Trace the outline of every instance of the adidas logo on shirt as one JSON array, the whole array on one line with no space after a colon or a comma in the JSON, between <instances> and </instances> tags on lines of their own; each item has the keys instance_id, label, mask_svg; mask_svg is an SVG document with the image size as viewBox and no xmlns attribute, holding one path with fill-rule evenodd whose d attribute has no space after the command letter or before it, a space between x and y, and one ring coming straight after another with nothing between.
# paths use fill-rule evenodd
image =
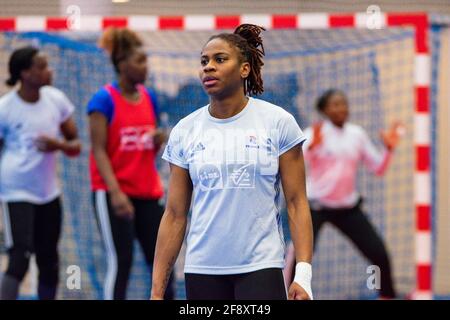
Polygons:
<instances>
[{"instance_id":1,"label":"adidas logo on shirt","mask_svg":"<svg viewBox=\"0 0 450 320\"><path fill-rule=\"evenodd\" d=\"M199 142L190 152L190 156L193 156L195 153L200 152L206 149L202 142Z\"/></svg>"},{"instance_id":2,"label":"adidas logo on shirt","mask_svg":"<svg viewBox=\"0 0 450 320\"><path fill-rule=\"evenodd\" d=\"M205 146L201 143L203 142L199 142L193 150L193 152L197 152L202 151L206 149Z\"/></svg>"}]
</instances>

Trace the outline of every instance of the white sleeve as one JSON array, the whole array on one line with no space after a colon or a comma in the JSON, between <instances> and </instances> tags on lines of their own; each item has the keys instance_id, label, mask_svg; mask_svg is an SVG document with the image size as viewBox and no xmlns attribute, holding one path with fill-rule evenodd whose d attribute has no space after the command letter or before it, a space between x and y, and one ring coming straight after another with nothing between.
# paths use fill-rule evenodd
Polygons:
<instances>
[{"instance_id":1,"label":"white sleeve","mask_svg":"<svg viewBox=\"0 0 450 320\"><path fill-rule=\"evenodd\" d=\"M304 136L306 140L305 141L302 146L303 151L305 154L308 150L308 146L309 147L312 141L313 131L312 132L312 127L309 127L304 130Z\"/></svg>"},{"instance_id":2,"label":"white sleeve","mask_svg":"<svg viewBox=\"0 0 450 320\"><path fill-rule=\"evenodd\" d=\"M183 131L177 124L172 130L170 134L169 139L162 156L163 159L169 162L185 169L188 169L188 164L186 160L184 146L183 147L184 136Z\"/></svg>"},{"instance_id":3,"label":"white sleeve","mask_svg":"<svg viewBox=\"0 0 450 320\"><path fill-rule=\"evenodd\" d=\"M280 156L298 144L304 141L305 137L296 120L291 114L287 113L279 122L279 130L278 128L279 136L279 149L278 156Z\"/></svg>"},{"instance_id":4,"label":"white sleeve","mask_svg":"<svg viewBox=\"0 0 450 320\"><path fill-rule=\"evenodd\" d=\"M305 161L309 162L314 156L314 155L319 148L321 146L318 146L310 150L309 147L311 144L313 140L313 129L312 127L308 127L304 132L305 138L306 139L302 146L304 158L305 158Z\"/></svg>"},{"instance_id":5,"label":"white sleeve","mask_svg":"<svg viewBox=\"0 0 450 320\"><path fill-rule=\"evenodd\" d=\"M361 143L362 159L364 163L371 172L378 173L385 164L388 157L389 153L385 148L381 151L378 150L370 139L366 132L363 130L361 130Z\"/></svg>"},{"instance_id":6,"label":"white sleeve","mask_svg":"<svg viewBox=\"0 0 450 320\"><path fill-rule=\"evenodd\" d=\"M67 96L61 91L55 88L54 87L54 91L57 105L60 112L59 123L61 124L68 120L74 112L75 108L74 106Z\"/></svg>"}]
</instances>

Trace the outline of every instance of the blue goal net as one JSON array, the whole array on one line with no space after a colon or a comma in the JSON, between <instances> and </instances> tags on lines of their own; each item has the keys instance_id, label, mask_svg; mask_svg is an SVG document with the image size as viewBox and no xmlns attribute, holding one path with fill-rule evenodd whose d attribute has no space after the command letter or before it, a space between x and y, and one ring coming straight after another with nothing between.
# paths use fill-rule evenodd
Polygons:
<instances>
[{"instance_id":1,"label":"blue goal net","mask_svg":"<svg viewBox=\"0 0 450 320\"><path fill-rule=\"evenodd\" d=\"M379 131L386 128L395 120L401 120L406 126L407 133L395 154L390 168L383 178L374 177L361 167L358 177L358 187L365 199L364 210L383 237L391 257L396 288L401 293L409 293L415 286L414 239L414 157L413 136L414 98L413 89L414 35L411 29L392 28L381 30L269 30L263 33L266 55L263 71L265 91L261 98L283 107L295 116L303 130L319 118L314 106L318 95L330 88L337 88L346 92L350 103L351 121L363 126L376 144L380 146ZM35 44L47 54L54 73L54 85L64 91L77 107L75 117L83 144L83 152L78 159L61 158L59 169L63 187L64 225L60 246L61 260L61 277L59 299L101 299L106 268L106 255L94 215L91 196L88 165L89 143L86 105L91 96L103 85L113 80L115 76L109 58L95 45L100 33L63 32L59 33L0 33L0 81L6 80L7 60L12 50L26 44ZM162 112L167 114L169 126L174 126L181 118L209 102L197 76L200 65L200 49L213 32L201 31L156 31L140 33L149 56L149 77L147 85L155 89ZM362 256L350 241L331 225L325 225L320 234L314 256L313 290L316 299L373 299L378 292L367 288L369 262ZM135 244L134 259L127 299L145 299L149 296L151 281L151 267L145 265L139 246ZM82 277L81 289L70 289L66 286L67 266L79 265ZM176 265L177 299L184 299L183 248ZM158 159L158 167L167 187L168 165ZM290 239L286 215L284 211L284 226L287 243ZM5 93L6 87L0 86L0 93Z\"/></svg>"}]
</instances>

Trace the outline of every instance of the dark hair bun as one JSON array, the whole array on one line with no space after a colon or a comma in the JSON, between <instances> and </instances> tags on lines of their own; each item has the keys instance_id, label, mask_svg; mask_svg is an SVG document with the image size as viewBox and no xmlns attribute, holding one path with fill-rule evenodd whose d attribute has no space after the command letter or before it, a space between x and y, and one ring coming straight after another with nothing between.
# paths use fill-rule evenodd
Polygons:
<instances>
[{"instance_id":1,"label":"dark hair bun","mask_svg":"<svg viewBox=\"0 0 450 320\"><path fill-rule=\"evenodd\" d=\"M261 52L263 56L264 54L264 50L263 43L262 39L260 35L262 31L265 31L265 28L256 25L250 24L241 24L235 29L234 34L235 34L239 35L245 39L246 39L250 46L254 47L255 48L261 47Z\"/></svg>"},{"instance_id":2,"label":"dark hair bun","mask_svg":"<svg viewBox=\"0 0 450 320\"><path fill-rule=\"evenodd\" d=\"M30 68L33 61L33 57L40 51L35 48L30 46L26 46L15 50L11 55L9 61L8 66L10 77L5 83L9 86L13 86L19 81L21 76L21 72Z\"/></svg>"}]
</instances>

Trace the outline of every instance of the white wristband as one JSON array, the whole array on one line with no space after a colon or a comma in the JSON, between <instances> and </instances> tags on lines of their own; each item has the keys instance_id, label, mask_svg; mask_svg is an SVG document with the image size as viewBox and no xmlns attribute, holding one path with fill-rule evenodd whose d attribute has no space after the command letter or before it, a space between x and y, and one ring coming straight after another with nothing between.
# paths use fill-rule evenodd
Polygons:
<instances>
[{"instance_id":1,"label":"white wristband","mask_svg":"<svg viewBox=\"0 0 450 320\"><path fill-rule=\"evenodd\" d=\"M301 286L306 292L309 296L311 300L313 300L313 296L311 286L312 272L312 268L311 264L304 262L299 262L296 266L294 281L295 282Z\"/></svg>"}]
</instances>

